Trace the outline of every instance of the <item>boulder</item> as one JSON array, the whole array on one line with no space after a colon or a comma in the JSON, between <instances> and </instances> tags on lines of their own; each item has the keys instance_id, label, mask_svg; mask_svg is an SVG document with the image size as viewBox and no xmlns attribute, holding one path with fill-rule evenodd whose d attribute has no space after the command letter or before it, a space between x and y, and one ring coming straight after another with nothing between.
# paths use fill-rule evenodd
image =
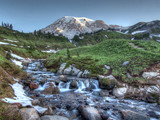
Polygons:
<instances>
[{"instance_id":1,"label":"boulder","mask_svg":"<svg viewBox=\"0 0 160 120\"><path fill-rule=\"evenodd\" d=\"M144 72L142 75L143 78L148 79L156 78L156 77L160 76L160 73L156 72Z\"/></svg>"},{"instance_id":2,"label":"boulder","mask_svg":"<svg viewBox=\"0 0 160 120\"><path fill-rule=\"evenodd\" d=\"M88 70L85 70L82 75L82 78L87 78L90 73Z\"/></svg>"},{"instance_id":3,"label":"boulder","mask_svg":"<svg viewBox=\"0 0 160 120\"><path fill-rule=\"evenodd\" d=\"M153 111L149 111L148 113L150 117L157 118L157 119L160 118L160 115L159 115Z\"/></svg>"},{"instance_id":4,"label":"boulder","mask_svg":"<svg viewBox=\"0 0 160 120\"><path fill-rule=\"evenodd\" d=\"M124 120L150 120L150 118L143 114L140 114L140 113L129 110L122 110L121 113Z\"/></svg>"},{"instance_id":5,"label":"boulder","mask_svg":"<svg viewBox=\"0 0 160 120\"><path fill-rule=\"evenodd\" d=\"M60 81L64 82L68 82L68 78L64 75L62 75L59 77Z\"/></svg>"},{"instance_id":6,"label":"boulder","mask_svg":"<svg viewBox=\"0 0 160 120\"><path fill-rule=\"evenodd\" d=\"M40 86L35 83L30 83L30 86L29 84L30 89L36 89Z\"/></svg>"},{"instance_id":7,"label":"boulder","mask_svg":"<svg viewBox=\"0 0 160 120\"><path fill-rule=\"evenodd\" d=\"M124 88L114 88L113 91L113 95L118 98L124 98L124 97L127 92L127 88L123 87Z\"/></svg>"},{"instance_id":8,"label":"boulder","mask_svg":"<svg viewBox=\"0 0 160 120\"><path fill-rule=\"evenodd\" d=\"M82 77L83 72L81 71L80 71L77 76L78 78Z\"/></svg>"},{"instance_id":9,"label":"boulder","mask_svg":"<svg viewBox=\"0 0 160 120\"><path fill-rule=\"evenodd\" d=\"M50 116L52 115L44 115L46 116L42 116L41 119L42 120L70 120L68 118L61 116L56 115Z\"/></svg>"},{"instance_id":10,"label":"boulder","mask_svg":"<svg viewBox=\"0 0 160 120\"><path fill-rule=\"evenodd\" d=\"M116 80L114 76L110 75L109 76L105 76L99 75L98 79L99 77L99 80L100 88L109 90L113 89L116 85L119 86L119 84L117 80Z\"/></svg>"},{"instance_id":11,"label":"boulder","mask_svg":"<svg viewBox=\"0 0 160 120\"><path fill-rule=\"evenodd\" d=\"M100 91L99 95L102 97L104 97L109 96L109 92L106 90L102 90L104 91Z\"/></svg>"},{"instance_id":12,"label":"boulder","mask_svg":"<svg viewBox=\"0 0 160 120\"><path fill-rule=\"evenodd\" d=\"M44 115L53 115L54 113L53 109L49 106L48 108L44 113Z\"/></svg>"},{"instance_id":13,"label":"boulder","mask_svg":"<svg viewBox=\"0 0 160 120\"><path fill-rule=\"evenodd\" d=\"M71 75L76 76L77 76L80 71L80 70L74 67L72 67Z\"/></svg>"},{"instance_id":14,"label":"boulder","mask_svg":"<svg viewBox=\"0 0 160 120\"><path fill-rule=\"evenodd\" d=\"M60 92L60 91L58 87L51 86L47 88L41 93L46 94L59 94Z\"/></svg>"},{"instance_id":15,"label":"boulder","mask_svg":"<svg viewBox=\"0 0 160 120\"><path fill-rule=\"evenodd\" d=\"M22 108L21 110L20 108L20 113L23 119L24 120L40 120L40 118L36 110L37 109L31 108Z\"/></svg>"},{"instance_id":16,"label":"boulder","mask_svg":"<svg viewBox=\"0 0 160 120\"><path fill-rule=\"evenodd\" d=\"M64 69L64 70L63 74L67 75L71 75L71 74L73 67L70 65L68 68Z\"/></svg>"},{"instance_id":17,"label":"boulder","mask_svg":"<svg viewBox=\"0 0 160 120\"><path fill-rule=\"evenodd\" d=\"M79 109L79 111L84 119L89 120L102 120L102 119L98 111L96 111L98 110L94 108L89 106L80 106Z\"/></svg>"},{"instance_id":18,"label":"boulder","mask_svg":"<svg viewBox=\"0 0 160 120\"><path fill-rule=\"evenodd\" d=\"M40 101L38 99L34 99L33 101L32 99L32 105L40 105Z\"/></svg>"},{"instance_id":19,"label":"boulder","mask_svg":"<svg viewBox=\"0 0 160 120\"><path fill-rule=\"evenodd\" d=\"M57 73L57 74L61 74L59 75L63 74L64 69L66 65L66 63L65 63L61 64L61 65Z\"/></svg>"},{"instance_id":20,"label":"boulder","mask_svg":"<svg viewBox=\"0 0 160 120\"><path fill-rule=\"evenodd\" d=\"M78 88L77 87L77 82L78 81L74 80L70 83L70 89Z\"/></svg>"}]
</instances>

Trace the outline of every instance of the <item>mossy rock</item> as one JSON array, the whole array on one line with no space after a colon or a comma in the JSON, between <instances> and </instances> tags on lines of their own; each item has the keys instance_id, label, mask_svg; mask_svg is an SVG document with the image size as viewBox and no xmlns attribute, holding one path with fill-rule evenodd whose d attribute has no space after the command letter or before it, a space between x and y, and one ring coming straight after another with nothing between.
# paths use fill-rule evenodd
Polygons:
<instances>
[{"instance_id":1,"label":"mossy rock","mask_svg":"<svg viewBox=\"0 0 160 120\"><path fill-rule=\"evenodd\" d=\"M100 88L104 89L111 90L117 85L118 85L118 84L117 80L113 79L108 79L104 78L104 79L99 80Z\"/></svg>"}]
</instances>

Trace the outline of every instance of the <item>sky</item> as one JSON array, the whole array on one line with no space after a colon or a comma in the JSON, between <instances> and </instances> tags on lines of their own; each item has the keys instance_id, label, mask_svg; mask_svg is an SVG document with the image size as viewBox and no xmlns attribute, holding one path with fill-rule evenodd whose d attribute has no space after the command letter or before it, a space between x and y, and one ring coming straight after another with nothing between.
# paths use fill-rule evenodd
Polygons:
<instances>
[{"instance_id":1,"label":"sky","mask_svg":"<svg viewBox=\"0 0 160 120\"><path fill-rule=\"evenodd\" d=\"M51 24L61 17L67 16L84 17L89 18L95 20L102 20L107 24L114 24L124 26L129 26L134 24L138 22L146 22L154 20L160 20L160 0L0 0L0 22L4 22L13 24L14 29L25 32L33 32L34 30L38 30L47 26Z\"/></svg>"}]
</instances>

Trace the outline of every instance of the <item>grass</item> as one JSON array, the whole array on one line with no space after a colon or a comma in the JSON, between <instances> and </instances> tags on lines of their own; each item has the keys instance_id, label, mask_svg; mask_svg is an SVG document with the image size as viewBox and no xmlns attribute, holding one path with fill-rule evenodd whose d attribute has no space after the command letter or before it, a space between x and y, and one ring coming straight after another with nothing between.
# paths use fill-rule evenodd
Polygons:
<instances>
[{"instance_id":1,"label":"grass","mask_svg":"<svg viewBox=\"0 0 160 120\"><path fill-rule=\"evenodd\" d=\"M90 74L106 74L106 72L104 68L104 65L109 65L112 69L112 74L116 77L123 81L126 79L126 75L127 71L131 73L131 75L136 76L140 76L140 75L144 69L148 68L149 66L160 62L160 55L158 47L157 49L156 47L160 46L160 45L156 45L155 41L151 41L155 47L155 48L156 49L149 49L148 46L151 46L150 42L146 42L143 46L139 46L147 50L148 51L141 50L134 48L130 45L129 44L130 40L118 39L107 39L100 43L92 46L88 46L70 49L70 54L71 58L69 60L67 57L66 50L63 50L51 56L47 59L47 67L52 68L54 68L54 61L58 58L57 62L59 66L61 62L62 63L66 61L67 65L72 64L76 64L76 67L82 69L82 70L87 69L92 73ZM129 61L129 64L125 66L121 65L126 61ZM77 56L77 51L78 53L79 56Z\"/></svg>"}]
</instances>

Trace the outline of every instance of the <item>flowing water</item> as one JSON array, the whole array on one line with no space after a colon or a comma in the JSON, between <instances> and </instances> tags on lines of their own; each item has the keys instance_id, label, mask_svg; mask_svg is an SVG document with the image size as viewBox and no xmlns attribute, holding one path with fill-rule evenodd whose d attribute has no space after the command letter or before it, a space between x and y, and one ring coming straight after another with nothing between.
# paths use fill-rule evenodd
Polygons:
<instances>
[{"instance_id":1,"label":"flowing water","mask_svg":"<svg viewBox=\"0 0 160 120\"><path fill-rule=\"evenodd\" d=\"M39 99L41 102L41 107L50 106L53 108L55 108L54 112L56 113L54 114L59 114L70 118L76 120L80 120L81 118L79 113L77 109L79 105L88 105L96 108L99 112L104 112L110 116L108 117L112 120L120 120L122 119L121 114L119 111L124 110L130 110L143 114L147 115L149 111L153 111L158 115L160 115L160 108L157 104L153 104L142 102L143 101L124 99L117 99L113 96L108 95L106 96L107 91L99 88L99 84L97 80L84 78L78 78L74 76L67 76L69 81L68 82L64 82L59 80L59 76L51 72L47 72L46 69L43 64L43 60L36 60L38 61L34 61L30 62L25 70L25 71L32 76L32 80L39 85L38 89L32 90L30 90L28 86L25 86L26 94L31 97L35 99ZM45 89L49 87L50 85L57 86L60 90L60 94L48 94L46 95L42 93ZM73 89L70 89L70 85L73 80L76 80L77 84L77 87ZM149 118L152 120L158 120L155 118ZM43 83L41 82L44 81Z\"/></svg>"}]
</instances>

